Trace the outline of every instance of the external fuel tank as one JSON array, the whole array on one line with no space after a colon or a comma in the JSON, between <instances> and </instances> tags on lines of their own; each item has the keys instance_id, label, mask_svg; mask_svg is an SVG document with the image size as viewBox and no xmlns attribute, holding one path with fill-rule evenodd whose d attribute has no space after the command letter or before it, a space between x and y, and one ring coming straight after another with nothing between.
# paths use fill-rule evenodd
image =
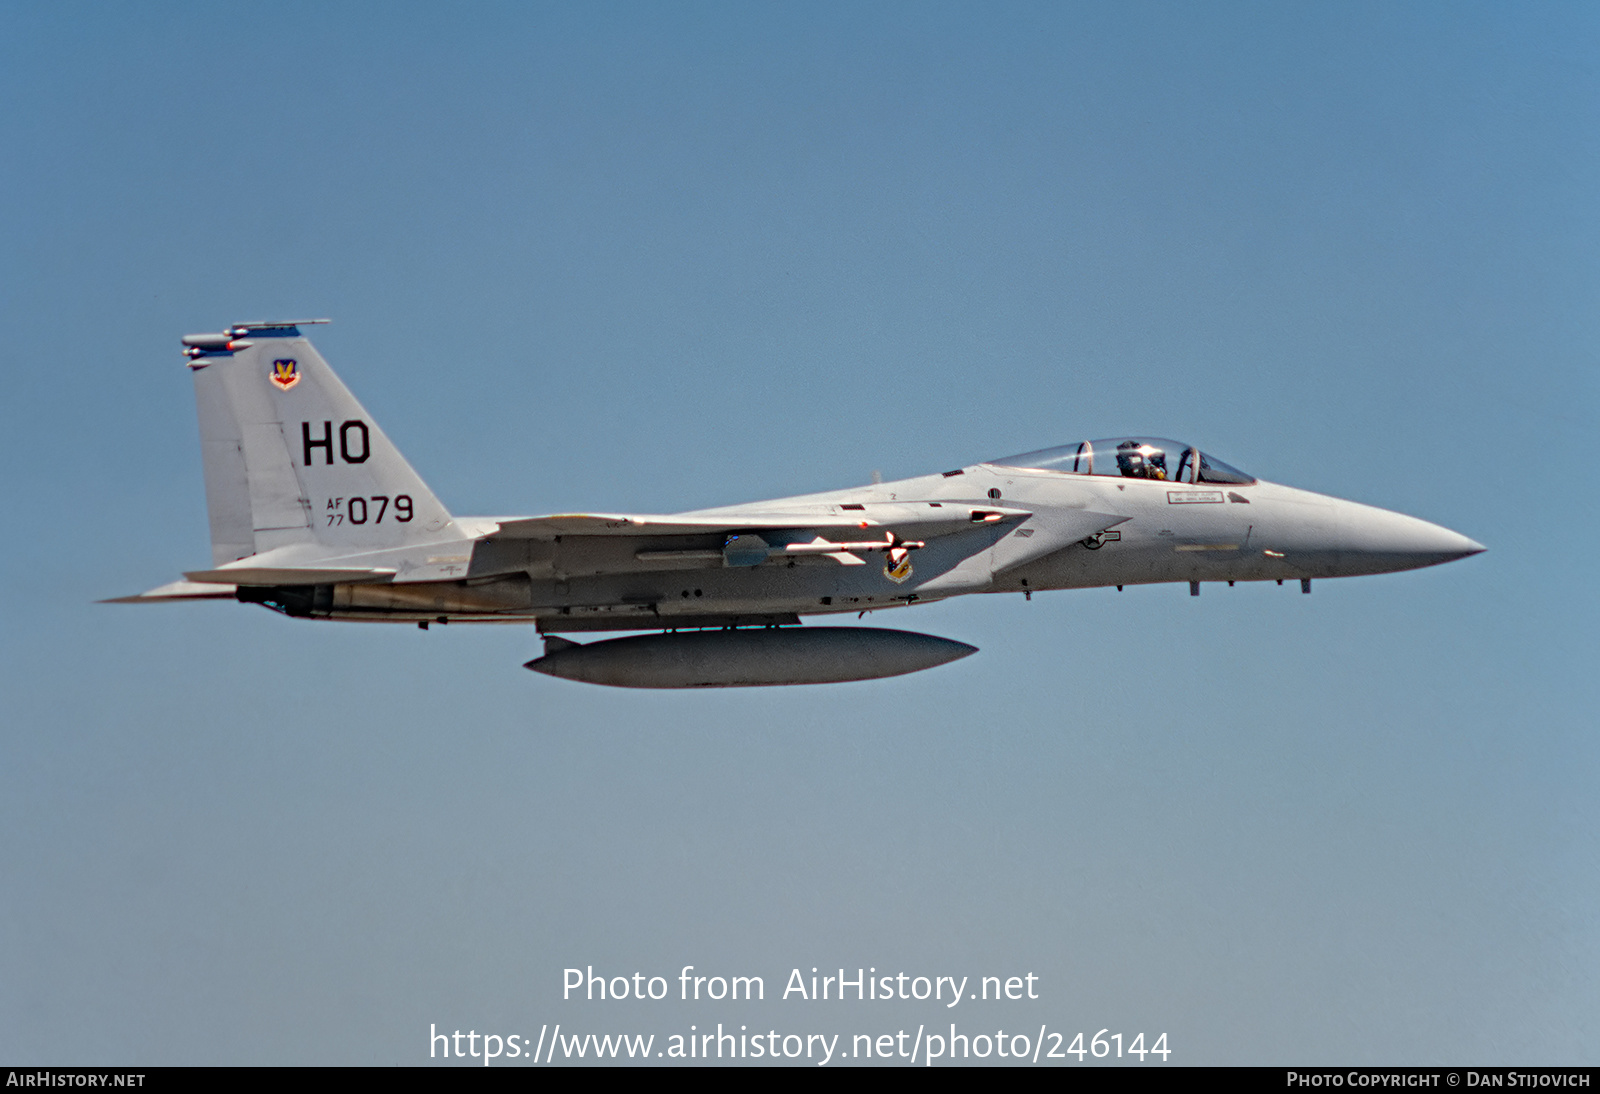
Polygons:
<instances>
[{"instance_id":1,"label":"external fuel tank","mask_svg":"<svg viewBox=\"0 0 1600 1094\"><path fill-rule=\"evenodd\" d=\"M526 667L545 674L588 683L637 688L733 687L831 683L895 676L935 667L978 652L975 646L933 635L889 629L852 627L775 627L693 631L633 636L582 644L547 636L545 656L526 663Z\"/></svg>"}]
</instances>

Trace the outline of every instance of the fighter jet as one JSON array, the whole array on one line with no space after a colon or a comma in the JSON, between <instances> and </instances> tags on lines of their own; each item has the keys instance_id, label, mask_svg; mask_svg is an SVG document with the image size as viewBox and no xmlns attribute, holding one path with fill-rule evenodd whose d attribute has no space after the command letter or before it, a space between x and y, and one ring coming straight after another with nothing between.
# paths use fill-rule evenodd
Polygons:
<instances>
[{"instance_id":1,"label":"fighter jet","mask_svg":"<svg viewBox=\"0 0 1600 1094\"><path fill-rule=\"evenodd\" d=\"M1187 443L1142 436L1109 437L1002 457L919 477L748 504L671 514L571 513L536 516L460 517L447 511L299 329L326 319L246 323L181 339L196 390L212 548L212 565L121 603L230 599L309 619L429 624L484 622L533 624L544 638L545 652L526 667L552 676L614 686L653 688L780 685L864 680L927 669L976 652L970 644L878 626L800 626L802 617L857 615L975 593L1018 593L1155 583L1187 583L1194 596L1206 582L1297 581L1306 593L1315 579L1385 573L1436 565L1484 551L1479 542L1418 518L1260 480ZM628 631L648 633L581 643L564 635Z\"/></svg>"}]
</instances>

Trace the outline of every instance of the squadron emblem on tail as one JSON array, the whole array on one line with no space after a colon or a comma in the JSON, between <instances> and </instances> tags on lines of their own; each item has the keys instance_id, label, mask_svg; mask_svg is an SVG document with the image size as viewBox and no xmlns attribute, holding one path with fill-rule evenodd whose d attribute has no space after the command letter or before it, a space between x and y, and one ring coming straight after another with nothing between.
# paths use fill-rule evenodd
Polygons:
<instances>
[{"instance_id":1,"label":"squadron emblem on tail","mask_svg":"<svg viewBox=\"0 0 1600 1094\"><path fill-rule=\"evenodd\" d=\"M286 391L294 387L301 379L297 361L293 359L275 359L272 364L271 381L279 388Z\"/></svg>"}]
</instances>

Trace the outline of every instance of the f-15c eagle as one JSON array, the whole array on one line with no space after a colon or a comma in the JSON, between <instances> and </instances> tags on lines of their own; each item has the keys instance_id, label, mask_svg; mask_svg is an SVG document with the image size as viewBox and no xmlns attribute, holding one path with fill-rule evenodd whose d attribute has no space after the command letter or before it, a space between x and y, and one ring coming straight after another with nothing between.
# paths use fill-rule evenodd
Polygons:
<instances>
[{"instance_id":1,"label":"f-15c eagle","mask_svg":"<svg viewBox=\"0 0 1600 1094\"><path fill-rule=\"evenodd\" d=\"M1192 445L1148 437L1117 437L1048 448L909 479L756 503L666 515L583 513L512 517L457 517L448 512L303 335L301 321L240 323L223 332L182 338L196 390L212 548L211 566L121 603L230 598L304 618L415 623L507 622L536 624L547 650L527 667L568 679L630 687L752 686L861 680L929 668L975 652L974 647L939 637L883 628L798 626L802 616L856 613L974 593L1010 593L1163 582L1215 582L1300 580L1382 573L1433 565L1481 552L1480 543L1421 519L1255 479ZM607 630L655 632L582 644L559 635Z\"/></svg>"}]
</instances>

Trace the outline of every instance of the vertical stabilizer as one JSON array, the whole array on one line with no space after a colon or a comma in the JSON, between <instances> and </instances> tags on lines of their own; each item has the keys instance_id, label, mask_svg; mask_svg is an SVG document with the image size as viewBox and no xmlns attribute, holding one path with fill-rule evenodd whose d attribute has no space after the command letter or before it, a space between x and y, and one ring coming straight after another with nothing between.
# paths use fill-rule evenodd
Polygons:
<instances>
[{"instance_id":1,"label":"vertical stabilizer","mask_svg":"<svg viewBox=\"0 0 1600 1094\"><path fill-rule=\"evenodd\" d=\"M195 379L214 566L297 543L343 552L394 547L439 537L451 522L450 515L299 330L300 322L238 324L225 333L185 336L184 341Z\"/></svg>"}]
</instances>

